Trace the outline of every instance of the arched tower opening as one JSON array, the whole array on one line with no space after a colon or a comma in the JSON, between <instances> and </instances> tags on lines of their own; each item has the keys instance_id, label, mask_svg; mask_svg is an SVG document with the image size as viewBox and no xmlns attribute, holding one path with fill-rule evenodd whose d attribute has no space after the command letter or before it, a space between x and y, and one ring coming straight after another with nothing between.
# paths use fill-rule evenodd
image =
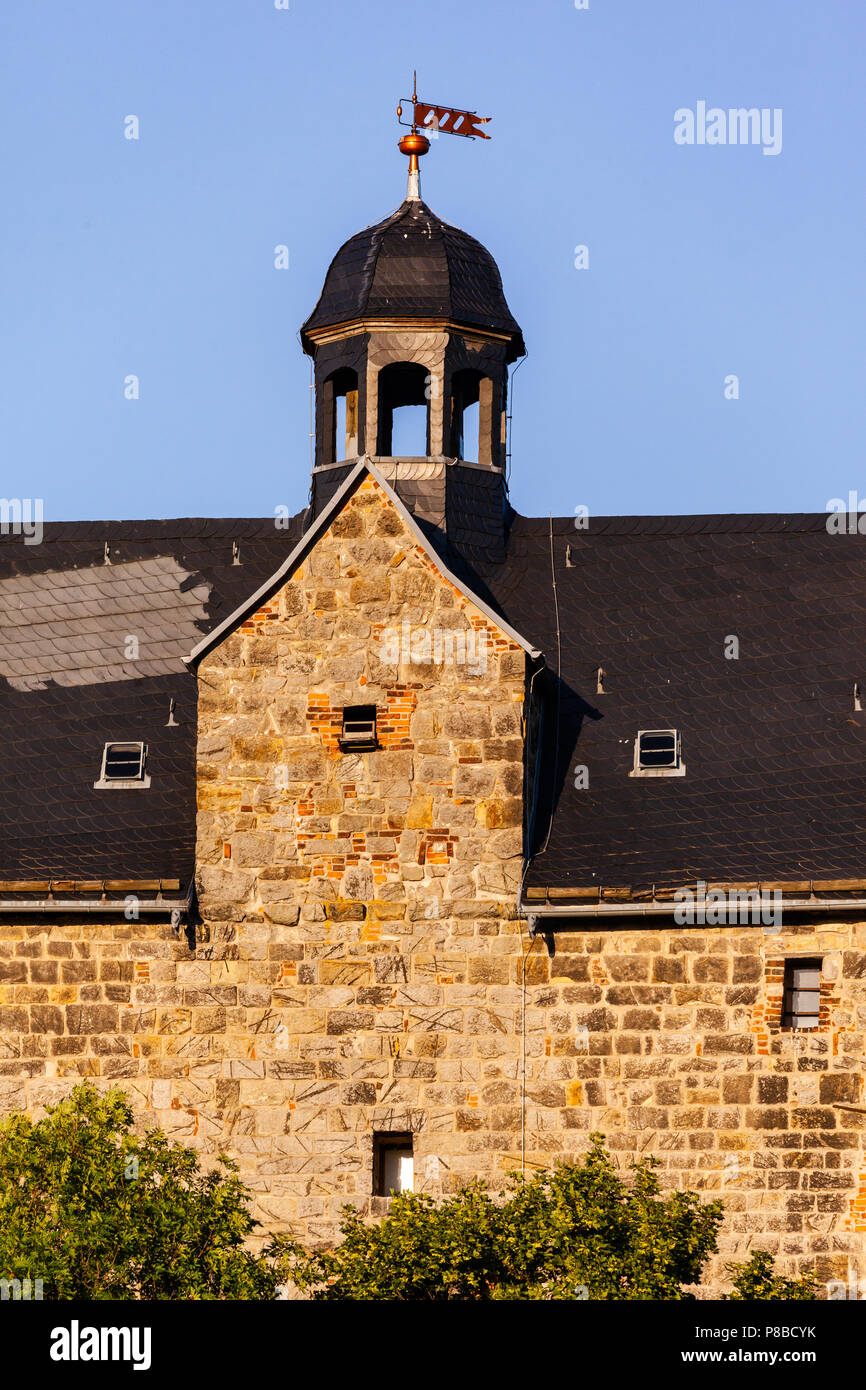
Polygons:
<instances>
[{"instance_id":1,"label":"arched tower opening","mask_svg":"<svg viewBox=\"0 0 866 1390\"><path fill-rule=\"evenodd\" d=\"M394 362L380 369L377 380L378 389L377 410L378 424L377 455L387 457L427 457L430 453L430 373L424 366L410 362Z\"/></svg>"},{"instance_id":2,"label":"arched tower opening","mask_svg":"<svg viewBox=\"0 0 866 1390\"><path fill-rule=\"evenodd\" d=\"M495 362L487 367L488 374L476 368L460 368L451 374L450 413L450 453L464 462L499 467L503 465L504 445L504 397L506 378L504 372L497 371Z\"/></svg>"},{"instance_id":3,"label":"arched tower opening","mask_svg":"<svg viewBox=\"0 0 866 1390\"><path fill-rule=\"evenodd\" d=\"M358 373L349 367L342 367L331 373L323 383L324 409L322 463L331 463L358 457Z\"/></svg>"}]
</instances>

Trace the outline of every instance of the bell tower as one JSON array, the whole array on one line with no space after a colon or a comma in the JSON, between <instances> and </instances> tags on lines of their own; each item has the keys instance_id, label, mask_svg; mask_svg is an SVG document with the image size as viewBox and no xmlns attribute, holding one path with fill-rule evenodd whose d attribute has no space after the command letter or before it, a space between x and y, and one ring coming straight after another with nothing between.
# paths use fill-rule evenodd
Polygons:
<instances>
[{"instance_id":1,"label":"bell tower","mask_svg":"<svg viewBox=\"0 0 866 1390\"><path fill-rule=\"evenodd\" d=\"M370 456L414 513L459 543L471 510L495 549L497 529L501 541L507 504L505 482L505 429L509 365L525 352L521 331L507 306L496 261L478 241L439 218L420 198L418 159L431 147L414 122L410 133L399 141L401 152L409 156L407 195L400 207L384 220L358 233L340 248L329 267L320 299L301 331L303 348L313 358L315 385L315 450L312 496L314 515L326 504L359 456ZM467 503L467 487L478 500Z\"/></svg>"}]
</instances>

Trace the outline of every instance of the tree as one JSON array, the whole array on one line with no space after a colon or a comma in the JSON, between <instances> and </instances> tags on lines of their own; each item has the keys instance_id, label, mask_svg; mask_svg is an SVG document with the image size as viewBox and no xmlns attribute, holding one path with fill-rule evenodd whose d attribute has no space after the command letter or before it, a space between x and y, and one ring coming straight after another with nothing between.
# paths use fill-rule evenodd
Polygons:
<instances>
[{"instance_id":1,"label":"tree","mask_svg":"<svg viewBox=\"0 0 866 1390\"><path fill-rule=\"evenodd\" d=\"M196 1153L150 1128L142 1139L132 1132L132 1112L124 1093L116 1088L101 1097L91 1083L83 1083L35 1124L23 1113L13 1113L0 1126L0 1279L42 1279L45 1299L272 1299L277 1296L279 1239L257 1256L244 1246L257 1224L250 1214L247 1193L230 1160L221 1154L216 1169L202 1173Z\"/></svg>"},{"instance_id":2,"label":"tree","mask_svg":"<svg viewBox=\"0 0 866 1390\"><path fill-rule=\"evenodd\" d=\"M733 1280L734 1290L725 1298L731 1301L771 1301L790 1300L815 1301L819 1286L818 1281L809 1273L795 1280L774 1274L773 1257L766 1251L755 1251L746 1264L729 1264L727 1268Z\"/></svg>"},{"instance_id":3,"label":"tree","mask_svg":"<svg viewBox=\"0 0 866 1390\"><path fill-rule=\"evenodd\" d=\"M623 1181L597 1134L581 1164L564 1164L526 1180L513 1173L504 1199L495 1199L477 1182L444 1201L408 1193L393 1198L388 1216L380 1224L368 1225L352 1207L343 1208L342 1241L334 1250L310 1252L284 1236L272 1237L262 1253L254 1254L246 1243L257 1227L235 1165L223 1154L212 1171L202 1172L197 1154L153 1128L140 1137L132 1131L133 1113L123 1092L114 1088L103 1097L86 1081L36 1123L20 1112L0 1123L0 1280L42 1280L43 1296L56 1299L273 1299L289 1277L303 1293L320 1300L671 1300L690 1299L707 1257L715 1251L723 1204L678 1191L662 1199L652 1157L632 1165L632 1180ZM734 1278L733 1300L814 1299L817 1285L809 1275L795 1281L775 1275L770 1255L757 1251L746 1265L728 1266Z\"/></svg>"},{"instance_id":4,"label":"tree","mask_svg":"<svg viewBox=\"0 0 866 1390\"><path fill-rule=\"evenodd\" d=\"M300 1290L317 1300L687 1300L695 1296L686 1286L698 1284L706 1259L717 1250L717 1233L723 1214L721 1201L702 1202L694 1192L675 1192L662 1199L653 1157L633 1165L630 1183L619 1176L599 1134L594 1134L582 1163L564 1164L526 1180L513 1173L503 1200L495 1201L478 1182L439 1204L429 1196L404 1193L393 1197L388 1216L377 1225L368 1225L351 1205L343 1209L342 1240L333 1250L309 1252L294 1242L287 1257L292 1278ZM795 1282L772 1275L772 1257L761 1252L736 1269L735 1298L813 1298L816 1285L809 1277Z\"/></svg>"},{"instance_id":5,"label":"tree","mask_svg":"<svg viewBox=\"0 0 866 1390\"><path fill-rule=\"evenodd\" d=\"M682 1286L698 1282L705 1259L716 1250L716 1233L723 1216L720 1201L702 1204L695 1193L674 1193L662 1200L652 1158L633 1165L633 1181L627 1185L616 1171L599 1135L592 1135L590 1149L580 1164L565 1164L525 1180L512 1174L504 1201L495 1201L478 1182L438 1205L430 1196L406 1193L393 1197L389 1214L379 1225L367 1225L352 1207L343 1208L342 1241L333 1251L308 1252L295 1243L290 1255L291 1277L302 1291L324 1300L365 1299L439 1300L540 1299L660 1300L693 1298Z\"/></svg>"}]
</instances>

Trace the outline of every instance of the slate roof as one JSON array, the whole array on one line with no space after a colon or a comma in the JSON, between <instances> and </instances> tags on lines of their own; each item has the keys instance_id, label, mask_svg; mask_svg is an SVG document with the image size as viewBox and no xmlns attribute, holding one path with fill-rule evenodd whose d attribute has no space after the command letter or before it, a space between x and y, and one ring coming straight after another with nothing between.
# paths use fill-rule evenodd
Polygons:
<instances>
[{"instance_id":1,"label":"slate roof","mask_svg":"<svg viewBox=\"0 0 866 1390\"><path fill-rule=\"evenodd\" d=\"M338 250L330 265L319 301L301 331L305 350L311 351L309 331L367 317L449 318L463 325L508 333L513 338L508 355L509 362L525 352L521 332L507 305L498 268L491 254L475 238L440 219L422 200L408 200L384 220L354 235Z\"/></svg>"},{"instance_id":2,"label":"slate roof","mask_svg":"<svg viewBox=\"0 0 866 1390\"><path fill-rule=\"evenodd\" d=\"M824 516L590 518L588 531L575 530L573 518L531 519L511 514L506 547L457 549L458 517L449 536L425 526L448 566L547 657L547 715L540 803L525 889L629 888L637 895L697 882L863 877L866 860L866 715L854 710L854 681L866 688L866 538L827 534ZM7 536L0 544L0 740L5 794L0 800L0 878L175 878L187 883L193 871L195 828L195 682L183 662L196 636L212 630L272 575L299 543L305 513L281 531L269 519L47 525L40 547ZM140 738L148 743L152 784L147 791L94 791L104 741ZM681 731L685 777L629 778L638 729L674 727ZM120 640L139 635L139 660L120 659ZM727 636L739 639L739 660L724 658ZM578 763L588 768L589 789L573 786ZM605 670L605 694L596 693L598 666Z\"/></svg>"},{"instance_id":3,"label":"slate roof","mask_svg":"<svg viewBox=\"0 0 866 1390\"><path fill-rule=\"evenodd\" d=\"M303 512L278 531L274 519L62 523L45 526L42 544L30 546L14 534L0 537L0 760L3 794L0 798L0 880L190 878L194 868L196 684L182 660L193 644L262 583L290 552L302 532ZM148 789L96 791L104 743L145 740L151 784ZM139 658L127 657L129 636L138 638ZM170 700L175 699L174 724L169 724Z\"/></svg>"},{"instance_id":4,"label":"slate roof","mask_svg":"<svg viewBox=\"0 0 866 1390\"><path fill-rule=\"evenodd\" d=\"M546 654L548 665L563 676L558 694L550 689L539 829L525 887L621 887L650 896L655 885L863 877L866 872L866 714L854 711L854 683L859 680L866 696L866 538L827 533L825 515L590 518L588 530L575 530L574 520L513 517L504 564L474 563L469 576L476 589ZM638 730L674 727L681 732L685 777L629 778ZM574 770L579 763L588 769L589 789L576 789ZM725 659L725 638L739 639L739 660ZM604 668L605 693L597 694L597 668Z\"/></svg>"}]
</instances>

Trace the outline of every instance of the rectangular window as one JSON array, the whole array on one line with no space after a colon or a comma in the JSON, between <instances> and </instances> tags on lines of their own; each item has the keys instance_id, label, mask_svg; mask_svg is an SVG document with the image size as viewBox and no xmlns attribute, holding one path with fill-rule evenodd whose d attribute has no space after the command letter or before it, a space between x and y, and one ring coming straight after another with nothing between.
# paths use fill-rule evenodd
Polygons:
<instances>
[{"instance_id":1,"label":"rectangular window","mask_svg":"<svg viewBox=\"0 0 866 1390\"><path fill-rule=\"evenodd\" d=\"M819 1026L820 1001L821 959L790 958L785 961L783 1017L782 1026L788 1029L813 1029Z\"/></svg>"},{"instance_id":2,"label":"rectangular window","mask_svg":"<svg viewBox=\"0 0 866 1390\"><path fill-rule=\"evenodd\" d=\"M371 751L379 748L376 726L376 707L372 705L346 706L343 712L342 734L339 741L341 749L345 751Z\"/></svg>"},{"instance_id":3,"label":"rectangular window","mask_svg":"<svg viewBox=\"0 0 866 1390\"><path fill-rule=\"evenodd\" d=\"M104 747L100 776L93 786L97 788L112 787L126 789L148 786L151 780L145 773L147 746L142 742L130 742L128 743L107 743Z\"/></svg>"},{"instance_id":4,"label":"rectangular window","mask_svg":"<svg viewBox=\"0 0 866 1390\"><path fill-rule=\"evenodd\" d=\"M642 768L653 767L675 767L678 761L678 738L675 731L667 730L663 731L647 731L639 734L639 763Z\"/></svg>"},{"instance_id":5,"label":"rectangular window","mask_svg":"<svg viewBox=\"0 0 866 1390\"><path fill-rule=\"evenodd\" d=\"M397 1193L413 1190L414 1180L413 1137L411 1133L388 1133L373 1134L373 1193L377 1196L391 1196Z\"/></svg>"},{"instance_id":6,"label":"rectangular window","mask_svg":"<svg viewBox=\"0 0 866 1390\"><path fill-rule=\"evenodd\" d=\"M630 775L639 776L684 775L685 769L681 755L681 744L679 732L674 729L658 729L639 732L635 740L634 751L634 766Z\"/></svg>"}]
</instances>

